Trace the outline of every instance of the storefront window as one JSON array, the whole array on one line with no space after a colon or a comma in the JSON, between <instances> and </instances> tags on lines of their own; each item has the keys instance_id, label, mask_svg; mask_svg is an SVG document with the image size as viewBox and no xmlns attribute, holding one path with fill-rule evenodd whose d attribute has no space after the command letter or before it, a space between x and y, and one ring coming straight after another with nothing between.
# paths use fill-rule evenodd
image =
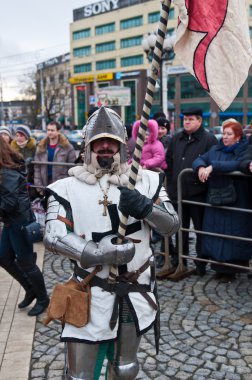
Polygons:
<instances>
[{"instance_id":1,"label":"storefront window","mask_svg":"<svg viewBox=\"0 0 252 380\"><path fill-rule=\"evenodd\" d=\"M86 92L82 90L81 91L77 90L77 95L78 119L78 128L83 128L86 122L85 114L86 110Z\"/></svg>"},{"instance_id":2,"label":"storefront window","mask_svg":"<svg viewBox=\"0 0 252 380\"><path fill-rule=\"evenodd\" d=\"M243 103L233 102L231 105L225 112L220 112L219 115L220 124L222 124L223 121L229 118L233 118L240 122L242 125L243 123Z\"/></svg>"},{"instance_id":3,"label":"storefront window","mask_svg":"<svg viewBox=\"0 0 252 380\"><path fill-rule=\"evenodd\" d=\"M206 97L210 96L208 94L197 81L192 75L183 75L180 77L181 85L181 98L184 99L202 97Z\"/></svg>"},{"instance_id":4,"label":"storefront window","mask_svg":"<svg viewBox=\"0 0 252 380\"><path fill-rule=\"evenodd\" d=\"M174 76L169 76L168 79L168 93L167 98L170 99L175 99L175 89L176 77Z\"/></svg>"},{"instance_id":5,"label":"storefront window","mask_svg":"<svg viewBox=\"0 0 252 380\"><path fill-rule=\"evenodd\" d=\"M132 80L133 81L124 81L123 84L124 87L129 87L131 90L131 105L129 106L125 106L125 124L130 124L135 122L136 118L136 81Z\"/></svg>"}]
</instances>

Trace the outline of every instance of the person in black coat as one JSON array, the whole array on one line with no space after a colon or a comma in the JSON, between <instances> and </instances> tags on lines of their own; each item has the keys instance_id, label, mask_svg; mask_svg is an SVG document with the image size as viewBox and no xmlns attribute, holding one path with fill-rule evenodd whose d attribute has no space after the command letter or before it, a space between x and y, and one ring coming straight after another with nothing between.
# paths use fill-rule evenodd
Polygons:
<instances>
[{"instance_id":1,"label":"person in black coat","mask_svg":"<svg viewBox=\"0 0 252 380\"><path fill-rule=\"evenodd\" d=\"M31 206L26 180L26 174L24 170L24 162L21 155L17 152L14 152L0 135L0 218L4 225L2 232L0 244L0 266L6 270L11 276L19 282L26 292L23 301L19 303L18 307L22 309L28 306L36 299L36 303L28 313L29 316L35 316L41 314L47 307L49 303L49 298L46 290L43 276L39 268L36 264L36 254L33 250L33 245L27 239L22 229L23 226L27 225L35 219Z\"/></svg>"},{"instance_id":2,"label":"person in black coat","mask_svg":"<svg viewBox=\"0 0 252 380\"><path fill-rule=\"evenodd\" d=\"M166 169L167 183L167 189L170 199L177 210L177 182L178 176L183 169L192 168L192 162L199 156L209 150L211 146L217 143L216 137L204 129L202 125L202 118L203 114L201 109L191 107L183 111L184 118L183 121L184 129L172 137L168 145L166 156L166 160L168 168ZM182 199L199 202L204 202L206 194L206 185L200 182L196 174L188 173L182 177ZM203 218L203 207L189 204L183 204L182 221L182 228L190 228L190 221L192 220L196 230L201 230ZM189 232L183 232L183 255L189 255ZM205 265L198 262L196 262L197 271L199 275L205 275ZM201 257L200 244L200 236L197 236L196 243L196 252L198 257ZM186 259L184 263L186 266ZM174 262L176 263L176 258Z\"/></svg>"},{"instance_id":3,"label":"person in black coat","mask_svg":"<svg viewBox=\"0 0 252 380\"><path fill-rule=\"evenodd\" d=\"M251 197L249 191L248 181L246 177L228 176L220 175L223 173L227 173L239 170L240 164L243 154L247 147L248 143L246 138L243 134L242 126L239 122L230 121L223 124L223 138L219 141L218 145L214 146L207 152L203 155L197 158L193 163L193 168L198 175L199 180L203 183L207 183L209 190L213 188L215 189L222 188L221 193L225 193L226 186L234 185L236 198L230 204L231 207L244 208L251 208ZM251 237L252 223L250 214L243 212L222 209L215 207L206 207L205 210L202 230L208 232L240 237ZM248 265L248 261L252 256L252 243L244 241L203 235L202 240L202 250L203 256L219 262L230 263L244 266ZM239 269L227 267L216 264L212 264L212 268L216 271L218 277L223 282L230 282L235 279L235 273L242 270Z\"/></svg>"}]
</instances>

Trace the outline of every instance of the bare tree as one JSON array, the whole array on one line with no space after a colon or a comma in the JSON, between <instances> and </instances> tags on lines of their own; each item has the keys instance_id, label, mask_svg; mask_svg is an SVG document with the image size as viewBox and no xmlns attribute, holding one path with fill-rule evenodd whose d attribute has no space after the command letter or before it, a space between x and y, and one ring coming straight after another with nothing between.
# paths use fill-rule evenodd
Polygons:
<instances>
[{"instance_id":1,"label":"bare tree","mask_svg":"<svg viewBox=\"0 0 252 380\"><path fill-rule=\"evenodd\" d=\"M37 80L36 77L36 72L34 71L23 75L19 81L20 83L20 94L24 95L24 100L27 100L32 101L31 103L29 115L29 124L33 125L37 125L38 121L38 117L37 117L40 111L39 108L39 102L38 93L39 93Z\"/></svg>"}]
</instances>

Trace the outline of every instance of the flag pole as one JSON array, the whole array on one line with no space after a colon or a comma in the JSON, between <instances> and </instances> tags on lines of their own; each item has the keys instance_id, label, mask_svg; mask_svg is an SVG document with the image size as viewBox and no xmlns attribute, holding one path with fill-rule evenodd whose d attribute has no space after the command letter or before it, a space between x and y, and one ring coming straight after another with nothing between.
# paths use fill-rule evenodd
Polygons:
<instances>
[{"instance_id":1,"label":"flag pole","mask_svg":"<svg viewBox=\"0 0 252 380\"><path fill-rule=\"evenodd\" d=\"M170 10L171 0L161 0L162 6L156 40L151 66L150 74L148 81L146 93L137 138L135 148L133 155L133 159L130 170L129 177L128 189L133 190L135 186L139 168L142 149L145 139L146 131L152 105L156 82L158 77L162 56L163 43L166 35L169 12ZM118 232L118 243L122 242L126 232L128 218L121 214ZM110 266L109 281L114 282L116 278L117 274L117 266Z\"/></svg>"}]
</instances>

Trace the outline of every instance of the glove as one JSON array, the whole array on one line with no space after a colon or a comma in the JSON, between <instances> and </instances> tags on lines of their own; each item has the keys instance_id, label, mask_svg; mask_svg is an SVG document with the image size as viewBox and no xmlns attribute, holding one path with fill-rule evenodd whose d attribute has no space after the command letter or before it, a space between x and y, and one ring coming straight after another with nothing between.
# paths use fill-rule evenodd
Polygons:
<instances>
[{"instance_id":1,"label":"glove","mask_svg":"<svg viewBox=\"0 0 252 380\"><path fill-rule=\"evenodd\" d=\"M116 244L117 235L107 235L97 244L93 241L87 242L81 254L80 263L82 268L89 268L96 265L102 265L106 264L110 265L114 264L117 265L121 265L129 263L133 258L135 254L135 247L133 242L128 239L124 239L122 244Z\"/></svg>"},{"instance_id":2,"label":"glove","mask_svg":"<svg viewBox=\"0 0 252 380\"><path fill-rule=\"evenodd\" d=\"M122 213L125 217L130 215L136 219L143 219L152 211L153 203L152 199L150 199L143 195L137 190L136 189L132 190L130 190L126 187L118 187L118 188L121 192L118 208Z\"/></svg>"}]
</instances>

